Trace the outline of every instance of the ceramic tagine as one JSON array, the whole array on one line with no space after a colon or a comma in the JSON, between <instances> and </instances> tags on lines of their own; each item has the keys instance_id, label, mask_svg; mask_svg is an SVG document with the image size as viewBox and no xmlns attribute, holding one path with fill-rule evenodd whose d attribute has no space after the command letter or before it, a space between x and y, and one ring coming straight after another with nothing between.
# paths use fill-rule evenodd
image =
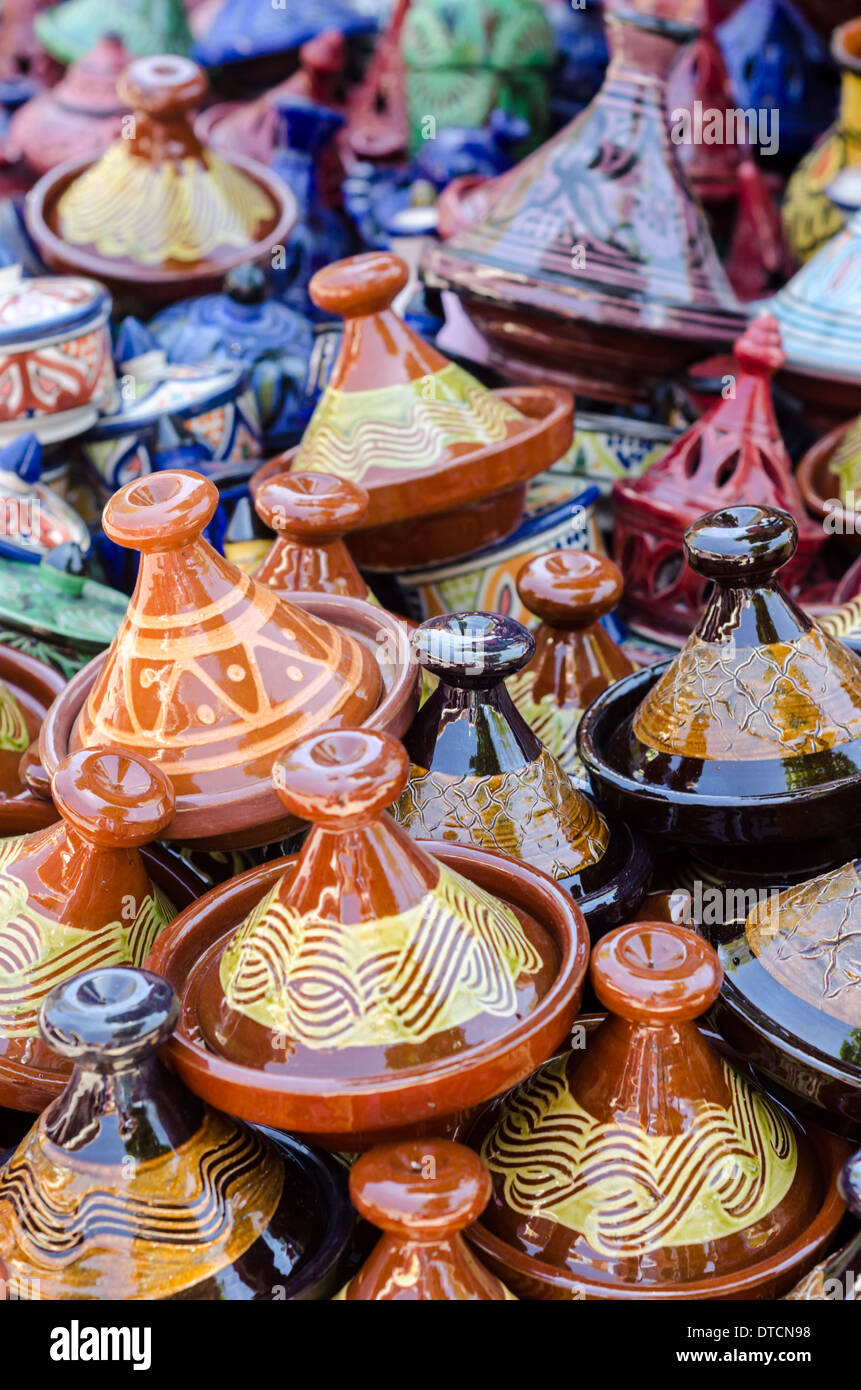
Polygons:
<instances>
[{"instance_id":1,"label":"ceramic tagine","mask_svg":"<svg viewBox=\"0 0 861 1390\"><path fill-rule=\"evenodd\" d=\"M548 85L555 54L553 31L541 0L477 0L468 6L454 7L442 0L413 0L404 20L401 47L407 71L407 93L411 153L416 153L424 139L434 138L438 129L448 126L481 127L496 107L528 120L534 145L542 139L548 128Z\"/></svg>"},{"instance_id":2,"label":"ceramic tagine","mask_svg":"<svg viewBox=\"0 0 861 1390\"><path fill-rule=\"evenodd\" d=\"M583 0L575 7L567 0L551 0L547 7L557 52L557 59L551 82L551 113L554 126L560 126L569 121L592 100L599 88L605 74L608 57L602 0Z\"/></svg>"},{"instance_id":3,"label":"ceramic tagine","mask_svg":"<svg viewBox=\"0 0 861 1390\"><path fill-rule=\"evenodd\" d=\"M482 1219L467 1235L482 1260L518 1295L541 1299L732 1299L777 1297L811 1266L834 1233L845 1210L835 1183L847 1150L839 1140L805 1128L723 1059L694 1021L716 999L722 970L712 947L688 929L672 923L636 922L608 934L593 950L592 985L608 1015L581 1019L585 1045L551 1060L512 1093L487 1109L466 1135L491 1171L495 1191Z\"/></svg>"},{"instance_id":4,"label":"ceramic tagine","mask_svg":"<svg viewBox=\"0 0 861 1390\"><path fill-rule=\"evenodd\" d=\"M824 530L808 517L776 418L770 381L785 359L775 318L763 315L755 319L735 345L734 371L720 400L635 479L618 479L613 488L615 557L625 577L625 613L640 628L670 642L686 638L702 612L708 579L685 566L683 547L686 528L705 513L744 502L780 508L795 517L799 545L783 579L792 592L799 592L826 538Z\"/></svg>"},{"instance_id":5,"label":"ceramic tagine","mask_svg":"<svg viewBox=\"0 0 861 1390\"><path fill-rule=\"evenodd\" d=\"M777 572L793 557L797 526L788 514L768 507L736 506L706 515L690 526L685 536L685 557L697 575L714 583L702 620L676 658L625 678L598 696L580 721L580 753L600 800L652 834L712 847L754 845L760 858L778 851L785 861L803 872L802 842L809 841L820 862L834 862L840 837L856 829L861 811L858 794L861 759L861 660L840 642L826 634L799 609L779 583Z\"/></svg>"},{"instance_id":6,"label":"ceramic tagine","mask_svg":"<svg viewBox=\"0 0 861 1390\"><path fill-rule=\"evenodd\" d=\"M806 507L822 526L827 534L835 535L843 546L854 552L861 548L861 533L855 499L861 499L861 415L846 424L841 424L820 438L808 449L799 463L797 472L798 484ZM850 571L841 580L834 592L834 601L839 602L859 592Z\"/></svg>"},{"instance_id":7,"label":"ceramic tagine","mask_svg":"<svg viewBox=\"0 0 861 1390\"><path fill-rule=\"evenodd\" d=\"M108 321L111 310L111 298L101 285L90 279L68 276L26 278L16 264L0 270L0 436L0 444L24 432L34 431L44 444L68 439L93 423L101 406L109 399L115 385Z\"/></svg>"},{"instance_id":8,"label":"ceramic tagine","mask_svg":"<svg viewBox=\"0 0 861 1390\"><path fill-rule=\"evenodd\" d=\"M226 276L223 292L186 299L164 309L147 324L150 332L172 363L193 364L220 354L234 360L249 373L249 383L255 397L266 450L270 453L295 445L307 420L299 405L313 346L313 328L310 320L268 293L265 271L255 265L238 266Z\"/></svg>"},{"instance_id":9,"label":"ceramic tagine","mask_svg":"<svg viewBox=\"0 0 861 1390\"><path fill-rule=\"evenodd\" d=\"M275 542L255 572L256 581L271 588L280 595L303 590L339 594L367 599L370 593L344 543L344 537L362 523L367 512L368 498L363 489L345 479L315 473L274 475L261 484L255 499L257 513L264 523L276 533Z\"/></svg>"},{"instance_id":10,"label":"ceramic tagine","mask_svg":"<svg viewBox=\"0 0 861 1390\"><path fill-rule=\"evenodd\" d=\"M465 192L460 231L447 242L429 248L422 263L429 286L456 291L496 366L538 380L559 380L588 396L623 404L647 398L651 384L736 337L744 325L740 307L721 268L702 209L692 195L679 163L678 145L671 141L664 89L666 76L680 44L694 34L687 26L627 10L607 16L612 59L601 92L582 114L514 169L474 191L475 212Z\"/></svg>"},{"instance_id":11,"label":"ceramic tagine","mask_svg":"<svg viewBox=\"0 0 861 1390\"><path fill-rule=\"evenodd\" d=\"M6 645L0 645L0 835L14 835L42 828L57 818L51 803L31 793L22 760L38 762L28 756L28 751L37 739L47 711L63 688L64 680L54 669L32 656ZM27 566L27 574L34 572Z\"/></svg>"},{"instance_id":12,"label":"ceramic tagine","mask_svg":"<svg viewBox=\"0 0 861 1390\"><path fill-rule=\"evenodd\" d=\"M412 765L408 783L392 811L410 835L475 845L483 849L501 851L547 872L575 896L594 938L635 910L645 894L651 863L643 842L623 825L612 826L531 729L514 704L504 682L522 671L534 654L535 642L528 630L514 620L484 613L459 613L425 621L412 636L413 649L422 667L440 682L416 716L404 740Z\"/></svg>"},{"instance_id":13,"label":"ceramic tagine","mask_svg":"<svg viewBox=\"0 0 861 1390\"><path fill-rule=\"evenodd\" d=\"M360 1271L335 1297L348 1301L472 1301L511 1300L514 1296L479 1263L461 1235L481 1214L491 1195L491 1179L480 1159L468 1149L450 1141L435 1139L380 1146L361 1156L350 1172L350 1195L358 1212L384 1234Z\"/></svg>"},{"instance_id":14,"label":"ceramic tagine","mask_svg":"<svg viewBox=\"0 0 861 1390\"><path fill-rule=\"evenodd\" d=\"M348 40L372 33L375 27L374 19L346 0L290 0L289 8L260 5L254 0L225 0L205 33L197 33L193 51L195 58L205 66L218 68L245 65L255 61L277 58L296 50L324 30L338 30ZM278 66L283 74L283 60Z\"/></svg>"},{"instance_id":15,"label":"ceramic tagine","mask_svg":"<svg viewBox=\"0 0 861 1390\"><path fill-rule=\"evenodd\" d=\"M18 634L31 638L36 647L43 643L62 671L65 667L64 655L71 659L70 675L94 655L110 645L128 606L128 596L90 578L82 550L73 542L63 542L46 553L37 566L23 565L0 554L0 629L6 633L4 641L14 640Z\"/></svg>"},{"instance_id":16,"label":"ceramic tagine","mask_svg":"<svg viewBox=\"0 0 861 1390\"><path fill-rule=\"evenodd\" d=\"M405 156L409 141L406 84L406 67L402 51L402 38L404 23L412 0L396 0L391 8L387 24L377 41L373 55L365 71L363 79L350 94L348 106L347 141L356 158L364 161L399 160Z\"/></svg>"},{"instance_id":17,"label":"ceramic tagine","mask_svg":"<svg viewBox=\"0 0 861 1390\"><path fill-rule=\"evenodd\" d=\"M110 491L155 470L173 466L193 467L222 483L247 477L259 461L262 447L261 427L255 398L242 363L218 355L192 363L172 362L148 329L135 318L122 321L116 333L115 352L119 390L78 445L100 486Z\"/></svg>"},{"instance_id":18,"label":"ceramic tagine","mask_svg":"<svg viewBox=\"0 0 861 1390\"><path fill-rule=\"evenodd\" d=\"M275 784L286 809L313 824L299 856L256 868L212 892L176 919L170 936L157 943L148 963L182 990L180 1022L170 1053L179 1074L199 1095L246 1119L314 1136L321 1144L354 1152L383 1138L450 1130L454 1115L503 1090L512 1071L522 1076L564 1038L577 1011L588 952L586 923L572 900L538 869L469 846L412 842L384 811L405 786L409 764L402 746L386 735L355 730L330 730L294 743L275 765Z\"/></svg>"},{"instance_id":19,"label":"ceramic tagine","mask_svg":"<svg viewBox=\"0 0 861 1390\"><path fill-rule=\"evenodd\" d=\"M123 487L108 503L102 519L107 536L119 546L140 551L140 569L128 612L107 655L92 662L67 686L43 732L42 755L50 773L70 748L113 746L150 757L173 782L178 812L164 834L181 842L231 838L246 844L274 842L292 827L269 781L273 760L283 746L323 725L368 725L403 732L416 706L417 674L404 655L401 626L395 618L356 599L330 595L296 595L289 604L215 552L202 535L219 502L215 486L197 473L167 470Z\"/></svg>"},{"instance_id":20,"label":"ceramic tagine","mask_svg":"<svg viewBox=\"0 0 861 1390\"><path fill-rule=\"evenodd\" d=\"M18 110L13 117L6 143L7 151L11 148L38 174L43 174L69 158L97 158L122 134L124 117L129 113L117 94L117 80L132 58L119 37L102 38L85 57L72 65L56 86L37 95Z\"/></svg>"},{"instance_id":21,"label":"ceramic tagine","mask_svg":"<svg viewBox=\"0 0 861 1390\"><path fill-rule=\"evenodd\" d=\"M517 578L518 595L527 609L539 619L534 654L526 666L507 679L507 688L518 710L542 744L574 781L588 787L588 779L576 748L576 734L582 712L604 688L635 670L635 664L620 648L599 620L615 608L623 591L622 574L607 557L579 550L557 550L534 557L521 568Z\"/></svg>"},{"instance_id":22,"label":"ceramic tagine","mask_svg":"<svg viewBox=\"0 0 861 1390\"><path fill-rule=\"evenodd\" d=\"M829 196L828 189L844 169L861 163L861 19L855 19L837 28L832 38L832 53L841 70L840 110L836 123L803 159L788 182L783 210L784 223L790 248L798 261L806 261L844 225L845 213Z\"/></svg>"},{"instance_id":23,"label":"ceramic tagine","mask_svg":"<svg viewBox=\"0 0 861 1390\"><path fill-rule=\"evenodd\" d=\"M43 478L43 449L36 434L20 434L0 449L0 556L36 564L54 548L71 542L86 552L90 547L89 531L82 519Z\"/></svg>"},{"instance_id":24,"label":"ceramic tagine","mask_svg":"<svg viewBox=\"0 0 861 1390\"><path fill-rule=\"evenodd\" d=\"M159 1059L157 1049L169 1038L177 1016L177 999L169 983L144 970L104 967L89 969L51 990L39 1017L43 1043L71 1075L61 1096L42 1114L0 1171L0 1242L9 1280L22 1297L61 1300L275 1300L326 1298L333 1292L352 1227L343 1176L332 1162L285 1135L267 1137L200 1103Z\"/></svg>"},{"instance_id":25,"label":"ceramic tagine","mask_svg":"<svg viewBox=\"0 0 861 1390\"><path fill-rule=\"evenodd\" d=\"M28 196L26 222L43 258L53 269L82 271L97 277L119 294L142 297L149 304L218 288L225 273L236 264L265 257L274 245L284 244L295 218L296 204L288 188L267 170L239 155L222 156L200 144L189 123L189 111L202 101L208 88L204 72L187 58L167 55L135 60L118 79L117 96L133 113L133 135L114 142L96 161L87 156L44 175Z\"/></svg>"},{"instance_id":26,"label":"ceramic tagine","mask_svg":"<svg viewBox=\"0 0 861 1390\"><path fill-rule=\"evenodd\" d=\"M37 37L46 50L66 65L83 59L102 38L117 36L131 55L152 56L160 54L187 54L191 37L182 0L158 0L157 5L150 0L124 0L121 7L107 7L99 0L66 0L62 3L46 8L37 15L34 26Z\"/></svg>"},{"instance_id":27,"label":"ceramic tagine","mask_svg":"<svg viewBox=\"0 0 861 1390\"><path fill-rule=\"evenodd\" d=\"M572 405L568 394L556 387L513 388L490 392L460 366L444 358L397 317L390 305L409 280L406 263L389 253L367 253L326 268L315 276L309 290L318 309L345 317L345 328L337 360L299 448L266 464L251 483L279 471L321 472L347 478L369 492L369 511L362 530L354 535L350 548L357 562L373 570L402 570L464 554L512 532L522 516L525 482L564 454L571 441Z\"/></svg>"}]
</instances>

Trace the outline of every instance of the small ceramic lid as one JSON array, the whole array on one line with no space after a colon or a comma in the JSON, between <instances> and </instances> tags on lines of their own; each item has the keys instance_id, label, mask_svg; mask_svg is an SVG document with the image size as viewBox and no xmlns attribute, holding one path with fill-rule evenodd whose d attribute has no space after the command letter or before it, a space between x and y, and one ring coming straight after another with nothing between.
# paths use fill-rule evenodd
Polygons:
<instances>
[{"instance_id":1,"label":"small ceramic lid","mask_svg":"<svg viewBox=\"0 0 861 1390\"><path fill-rule=\"evenodd\" d=\"M244 1065L293 1075L358 1077L383 1074L448 1057L500 1035L534 1009L553 982L559 957L546 930L526 912L506 905L414 844L385 812L404 788L410 766L403 747L388 735L362 730L323 731L294 744L276 763L273 779L285 808L313 825L293 871L283 875L230 939L220 941L202 958L183 1005L211 1050Z\"/></svg>"},{"instance_id":2,"label":"small ceramic lid","mask_svg":"<svg viewBox=\"0 0 861 1390\"><path fill-rule=\"evenodd\" d=\"M125 486L108 502L103 519L105 531L116 544L140 551L142 561L129 609L71 734L73 747L115 745L151 757L172 782L180 805L202 809L242 795L255 780L268 786L273 760L281 748L324 724L358 724L376 708L383 690L380 669L370 650L346 632L282 600L215 552L202 535L219 502L216 486L194 472L165 471Z\"/></svg>"},{"instance_id":3,"label":"small ceramic lid","mask_svg":"<svg viewBox=\"0 0 861 1390\"><path fill-rule=\"evenodd\" d=\"M235 267L225 278L223 292L181 301L164 309L149 322L149 330L158 344L167 351L172 360L199 360L201 339L205 344L205 353L210 356L219 351L249 364L267 355L287 356L292 353L304 358L306 366L311 353L313 333L310 323L301 315L268 294L265 272L254 264ZM180 343L199 346L195 358L179 357Z\"/></svg>"},{"instance_id":4,"label":"small ceramic lid","mask_svg":"<svg viewBox=\"0 0 861 1390\"><path fill-rule=\"evenodd\" d=\"M604 1287L609 1297L620 1285L661 1286L728 1274L787 1249L817 1215L823 1196L820 1169L803 1128L714 1052L694 1021L716 1000L723 975L714 949L688 929L665 922L635 922L605 935L592 952L591 974L594 990L610 1016L589 1034L586 1046L551 1060L476 1123L469 1135L493 1175L494 1193L481 1224L512 1248Z\"/></svg>"},{"instance_id":5,"label":"small ceramic lid","mask_svg":"<svg viewBox=\"0 0 861 1390\"><path fill-rule=\"evenodd\" d=\"M205 34L198 35L193 50L195 57L207 67L219 67L225 64L240 63L277 54L284 54L299 48L324 30L336 29L347 38L373 32L377 24L372 16L341 0L291 0L288 9L278 9L257 4L255 0L225 0Z\"/></svg>"},{"instance_id":6,"label":"small ceramic lid","mask_svg":"<svg viewBox=\"0 0 861 1390\"><path fill-rule=\"evenodd\" d=\"M461 1232L479 1218L491 1195L490 1176L478 1156L457 1143L436 1139L380 1146L359 1157L350 1174L350 1194L358 1213L384 1233L368 1260L336 1298L351 1301L451 1301L504 1300L514 1298L497 1279L482 1267L463 1240Z\"/></svg>"},{"instance_id":7,"label":"small ceramic lid","mask_svg":"<svg viewBox=\"0 0 861 1390\"><path fill-rule=\"evenodd\" d=\"M42 1038L72 1074L65 1092L43 1113L0 1172L0 1246L10 1274L22 1289L35 1288L42 1299L293 1298L324 1250L333 1267L350 1231L322 1165L292 1140L280 1145L197 1101L158 1058L157 1049L171 1036L177 1015L177 998L166 980L142 970L104 966L87 970L56 986L43 1003L40 1019ZM334 1276L334 1268L316 1271L316 1279Z\"/></svg>"},{"instance_id":8,"label":"small ceramic lid","mask_svg":"<svg viewBox=\"0 0 861 1390\"><path fill-rule=\"evenodd\" d=\"M71 66L56 86L36 96L14 114L9 129L6 144L22 155L36 172L41 174L66 159L88 155L95 158L121 133L125 109L117 94L117 80L131 60L131 55L117 36L111 35L100 39L85 57Z\"/></svg>"},{"instance_id":9,"label":"small ceramic lid","mask_svg":"<svg viewBox=\"0 0 861 1390\"><path fill-rule=\"evenodd\" d=\"M861 772L861 660L838 640L829 636L798 608L781 586L776 574L793 556L797 539L796 523L787 513L766 507L735 506L702 517L685 532L685 553L693 571L714 585L706 610L692 636L612 738L612 762L642 785L727 797L776 794L825 786Z\"/></svg>"},{"instance_id":10,"label":"small ceramic lid","mask_svg":"<svg viewBox=\"0 0 861 1390\"><path fill-rule=\"evenodd\" d=\"M393 809L398 821L415 837L461 841L504 852L538 867L569 887L589 892L603 875L600 866L610 844L610 830L603 817L525 722L506 689L506 681L521 671L534 655L535 643L530 633L517 621L486 613L459 613L426 620L410 639L420 664L440 682L416 716L405 740L412 764L408 784Z\"/></svg>"},{"instance_id":11,"label":"small ceramic lid","mask_svg":"<svg viewBox=\"0 0 861 1390\"><path fill-rule=\"evenodd\" d=\"M255 507L261 520L277 534L275 542L255 573L256 580L280 593L301 590L338 593L367 599L369 591L343 541L344 536L362 524L367 514L369 497L363 489L341 478L315 473L285 473L265 480L255 495Z\"/></svg>"},{"instance_id":12,"label":"small ceramic lid","mask_svg":"<svg viewBox=\"0 0 861 1390\"><path fill-rule=\"evenodd\" d=\"M70 276L59 276L28 278L22 276L20 265L6 268L0 274L0 351L25 352L98 328L107 323L111 310L111 297L103 286L90 279Z\"/></svg>"},{"instance_id":13,"label":"small ceramic lid","mask_svg":"<svg viewBox=\"0 0 861 1390\"><path fill-rule=\"evenodd\" d=\"M857 384L861 377L861 246L861 212L857 212L844 227L819 250L768 303L768 309L778 323L786 356L787 369L801 377L824 378L832 382ZM851 414L851 404L844 414Z\"/></svg>"},{"instance_id":14,"label":"small ceramic lid","mask_svg":"<svg viewBox=\"0 0 861 1390\"><path fill-rule=\"evenodd\" d=\"M545 747L579 783L588 781L576 748L576 732L581 714L595 696L613 682L636 668L599 621L614 609L622 595L623 582L621 573L608 557L584 551L560 549L536 556L521 567L517 577L517 591L523 605L541 621L535 636L535 652L525 667L508 679L507 686L517 708Z\"/></svg>"}]
</instances>

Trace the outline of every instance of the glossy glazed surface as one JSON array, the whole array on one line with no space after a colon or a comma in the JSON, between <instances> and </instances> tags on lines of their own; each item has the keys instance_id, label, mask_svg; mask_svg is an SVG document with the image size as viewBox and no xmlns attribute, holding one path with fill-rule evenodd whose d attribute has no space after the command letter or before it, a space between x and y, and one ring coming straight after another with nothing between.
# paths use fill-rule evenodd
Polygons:
<instances>
[{"instance_id":1,"label":"glossy glazed surface","mask_svg":"<svg viewBox=\"0 0 861 1390\"><path fill-rule=\"evenodd\" d=\"M361 524L367 514L369 498L362 488L344 479L321 474L286 473L266 479L257 490L254 503L261 520L276 533L275 542L255 572L255 579L280 594L300 590L335 593L366 599L370 593L342 538Z\"/></svg>"}]
</instances>

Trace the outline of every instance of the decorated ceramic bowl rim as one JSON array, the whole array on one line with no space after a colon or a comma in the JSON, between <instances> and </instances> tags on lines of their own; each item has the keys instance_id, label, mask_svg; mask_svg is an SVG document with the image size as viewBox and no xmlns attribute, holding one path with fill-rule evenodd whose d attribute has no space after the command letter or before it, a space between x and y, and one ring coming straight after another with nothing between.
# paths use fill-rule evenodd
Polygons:
<instances>
[{"instance_id":1,"label":"decorated ceramic bowl rim","mask_svg":"<svg viewBox=\"0 0 861 1390\"><path fill-rule=\"evenodd\" d=\"M170 368L176 364L167 363L165 377L151 383L151 391L130 404L127 411L122 409L122 402L114 413L107 412L104 406L96 422L80 441L84 444L133 435L139 431L152 430L165 418L192 419L237 400L248 386L248 372L239 361L210 362L204 361L190 365L201 368L211 366L210 378L217 376L229 378L206 394L185 404L179 401L167 409L154 403L151 398L165 383Z\"/></svg>"},{"instance_id":2,"label":"decorated ceramic bowl rim","mask_svg":"<svg viewBox=\"0 0 861 1390\"><path fill-rule=\"evenodd\" d=\"M279 839L299 826L286 812L273 789L270 778L265 776L229 794L178 798L177 814L161 839L193 844L199 848L220 848L228 835L234 847L257 845ZM319 618L343 629L358 640L383 631L392 641L400 654L407 651L404 620L359 598L305 591L281 594L283 598ZM46 714L39 737L40 758L50 776L68 751L72 729L109 651L100 652L63 687ZM391 681L383 690L379 704L362 723L363 728L386 730L399 737L404 733L418 707L421 676L420 668L405 658L395 667ZM206 831L201 834L199 827L201 817L206 817ZM261 837L260 832L271 828L272 833Z\"/></svg>"},{"instance_id":3,"label":"decorated ceramic bowl rim","mask_svg":"<svg viewBox=\"0 0 861 1390\"><path fill-rule=\"evenodd\" d=\"M59 281L73 281L88 287L91 292L91 299L64 313L59 311L52 317L6 329L0 327L0 356L6 352L21 354L39 348L74 340L107 325L112 309L110 292L91 275L70 273L53 276L47 273L31 276L25 274L18 263L0 270L0 297L26 292L28 286L39 285L43 294L49 294L51 289L56 289ZM9 273L16 270L20 273L14 277Z\"/></svg>"},{"instance_id":4,"label":"decorated ceramic bowl rim","mask_svg":"<svg viewBox=\"0 0 861 1390\"><path fill-rule=\"evenodd\" d=\"M830 459L854 423L850 420L837 426L818 439L806 450L797 467L796 476L805 506L809 512L821 520L832 514L836 521L849 515L836 490L830 498L825 498L820 491L819 473L830 474ZM854 532L848 529L844 534L851 540ZM826 507L828 501L838 505Z\"/></svg>"},{"instance_id":5,"label":"decorated ceramic bowl rim","mask_svg":"<svg viewBox=\"0 0 861 1390\"><path fill-rule=\"evenodd\" d=\"M850 1063L839 1064L834 1057L819 1051L817 1047L773 1020L736 987L733 980L725 978L716 1008L722 1007L727 1010L783 1054L850 1089L857 1090L861 1100L861 1065ZM785 1079L774 1077L787 1092L794 1089ZM775 981L785 993L803 1003L799 996L795 996L779 981ZM819 1102L808 1094L799 1097L818 1107ZM762 1070L768 1075L768 1068L763 1066Z\"/></svg>"},{"instance_id":6,"label":"decorated ceramic bowl rim","mask_svg":"<svg viewBox=\"0 0 861 1390\"><path fill-rule=\"evenodd\" d=\"M557 1289L578 1289L586 1299L661 1300L742 1297L765 1282L789 1274L798 1266L809 1267L824 1244L833 1234L847 1209L837 1187L837 1177L851 1150L847 1142L811 1123L803 1126L814 1150L825 1189L819 1209L808 1227L793 1241L766 1259L724 1275L708 1275L698 1280L643 1286L623 1282L600 1282L574 1276L570 1271L547 1264L512 1247L478 1221L465 1233L468 1241L482 1257L496 1261L500 1277L504 1279L503 1267ZM608 1016L605 1012L579 1015L578 1022L591 1034ZM722 1040L700 1021L700 1028L718 1046ZM771 1098L772 1102L784 1111L785 1106Z\"/></svg>"},{"instance_id":7,"label":"decorated ceramic bowl rim","mask_svg":"<svg viewBox=\"0 0 861 1390\"><path fill-rule=\"evenodd\" d=\"M179 1027L165 1046L182 1080L203 1099L253 1123L273 1123L276 1111L284 1127L308 1136L349 1130L342 1116L354 1102L406 1101L413 1088L421 1088L421 1097L405 1107L410 1114L387 1112L387 1120L355 1125L357 1134L386 1128L388 1123L404 1126L432 1118L435 1104L427 1101L444 1084L459 1079L457 1109L469 1108L488 1098L487 1084L479 1080L484 1067L529 1050L540 1036L560 1019L564 1021L563 1038L575 1015L566 1020L582 989L589 961L589 931L577 902L543 871L501 853L452 842L423 840L416 843L449 867L472 879L471 869L488 878L504 875L504 902L521 905L537 918L541 906L547 911L540 924L551 934L561 957L556 977L533 1011L501 1035L439 1061L405 1068L395 1073L355 1079L313 1076L284 1077L228 1060L189 1038ZM248 901L249 908L286 872L295 867L300 856L293 855L256 867L207 893L179 915L158 935L145 967L170 978L173 949L205 937L196 955L238 930ZM529 1074L537 1062L520 1065L511 1060L511 1079L489 1092L495 1096ZM301 1107L312 1098L327 1105L325 1123L316 1123ZM213 917L220 909L237 914L228 925L213 926ZM244 1109L236 1104L250 1091L255 1097ZM270 1108L265 1122L260 1115L262 1095ZM227 1103L221 1087L231 1088ZM440 1111L440 1118L453 1112L448 1108Z\"/></svg>"},{"instance_id":8,"label":"decorated ceramic bowl rim","mask_svg":"<svg viewBox=\"0 0 861 1390\"><path fill-rule=\"evenodd\" d=\"M205 261L178 271L136 265L120 260L114 261L66 242L49 228L45 213L70 183L98 161L98 157L72 158L55 167L40 178L26 195L25 210L26 226L44 260L62 266L61 274L100 277L108 282L134 288L188 286L188 292L194 293L195 284L220 280L236 266L262 258L273 246L286 241L299 216L298 201L289 186L259 163L235 152L227 161L256 181L271 198L278 212L276 224L264 238L234 252L216 265Z\"/></svg>"}]
</instances>

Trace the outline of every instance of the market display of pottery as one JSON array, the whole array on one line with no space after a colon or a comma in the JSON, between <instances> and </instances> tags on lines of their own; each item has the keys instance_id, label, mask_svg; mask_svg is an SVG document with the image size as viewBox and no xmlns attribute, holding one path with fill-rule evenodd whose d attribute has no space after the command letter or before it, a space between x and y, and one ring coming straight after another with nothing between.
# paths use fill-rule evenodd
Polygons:
<instances>
[{"instance_id":1,"label":"market display of pottery","mask_svg":"<svg viewBox=\"0 0 861 1390\"><path fill-rule=\"evenodd\" d=\"M601 1301L629 1306L616 1341L588 1326L585 1341L660 1368L660 1360L799 1361L815 1302L855 1300L861 1262L861 820L861 21L847 0L127 0L4 0L0 17L0 1301L89 1301L90 1315L51 1320L51 1358L167 1365L156 1322L177 1301ZM237 1331L230 1312L175 1342L198 1377ZM677 1316L680 1337L638 1333L634 1304ZM758 1300L763 1314L709 1315L705 1302ZM160 1303L133 1327L108 1303ZM261 1375L267 1324L244 1340ZM717 1355L699 1356L695 1339L705 1327Z\"/></svg>"}]
</instances>

